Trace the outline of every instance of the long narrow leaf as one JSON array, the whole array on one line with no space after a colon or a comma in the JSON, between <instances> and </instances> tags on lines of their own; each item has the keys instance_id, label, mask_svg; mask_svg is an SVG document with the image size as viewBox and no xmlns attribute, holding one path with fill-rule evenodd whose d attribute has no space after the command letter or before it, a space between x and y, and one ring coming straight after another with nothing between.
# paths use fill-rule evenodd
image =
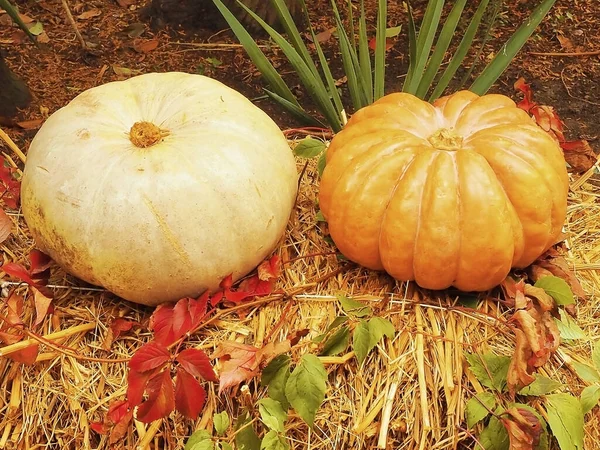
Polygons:
<instances>
[{"instance_id":1,"label":"long narrow leaf","mask_svg":"<svg viewBox=\"0 0 600 450\"><path fill-rule=\"evenodd\" d=\"M244 48L246 52L273 90L277 94L291 103L300 106L297 100L289 88L258 46L254 40L237 19L222 2L221 0L212 0L221 13Z\"/></svg>"},{"instance_id":2,"label":"long narrow leaf","mask_svg":"<svg viewBox=\"0 0 600 450\"><path fill-rule=\"evenodd\" d=\"M411 0L407 0L408 20L409 53L409 66L403 86L403 91L407 91L406 90L412 79L412 74L416 65L417 61L417 37L415 24L414 19L412 12L412 7L410 1Z\"/></svg>"},{"instance_id":3,"label":"long narrow leaf","mask_svg":"<svg viewBox=\"0 0 600 450\"><path fill-rule=\"evenodd\" d=\"M341 122L321 78L315 75L303 59L288 41L284 39L281 34L268 25L263 19L242 3L238 1L238 4L248 12L261 26L270 36L282 50L296 71L300 79L311 97L315 102L333 130L337 132L341 129Z\"/></svg>"},{"instance_id":4,"label":"long narrow leaf","mask_svg":"<svg viewBox=\"0 0 600 450\"><path fill-rule=\"evenodd\" d=\"M370 52L366 27L366 18L364 6L364 0L360 0L360 14L359 23L358 52L361 74L366 90L367 94L366 103L370 105L373 101L373 86L371 60Z\"/></svg>"},{"instance_id":5,"label":"long narrow leaf","mask_svg":"<svg viewBox=\"0 0 600 450\"><path fill-rule=\"evenodd\" d=\"M374 88L374 99L376 100L380 98L384 95L385 73L386 44L387 12L387 0L378 0L378 8L377 23L376 38L375 61Z\"/></svg>"},{"instance_id":6,"label":"long narrow leaf","mask_svg":"<svg viewBox=\"0 0 600 450\"><path fill-rule=\"evenodd\" d=\"M504 71L552 7L556 0L543 0L533 12L527 21L521 25L496 55L494 59L489 63L481 74L477 78L470 88L471 91L480 95L485 94L493 84Z\"/></svg>"},{"instance_id":7,"label":"long narrow leaf","mask_svg":"<svg viewBox=\"0 0 600 450\"><path fill-rule=\"evenodd\" d=\"M301 4L301 7L304 13L319 60L320 66L326 81L330 96L332 99L341 122L342 118L342 114L343 106L339 92L329 66L327 59L324 54L313 27L310 21L307 8L304 0L299 0Z\"/></svg>"},{"instance_id":8,"label":"long narrow leaf","mask_svg":"<svg viewBox=\"0 0 600 450\"><path fill-rule=\"evenodd\" d=\"M430 0L427 7L419 30L417 42L417 51L416 64L410 69L412 70L409 84L406 87L405 91L413 94L415 93L424 69L430 54L432 45L439 23L444 2L443 0Z\"/></svg>"},{"instance_id":9,"label":"long narrow leaf","mask_svg":"<svg viewBox=\"0 0 600 450\"><path fill-rule=\"evenodd\" d=\"M23 21L20 16L16 8L7 0L0 0L0 8L4 10L13 21L25 32L32 42L37 43L33 34L29 30L27 26Z\"/></svg>"},{"instance_id":10,"label":"long narrow leaf","mask_svg":"<svg viewBox=\"0 0 600 450\"><path fill-rule=\"evenodd\" d=\"M490 0L482 0L479 5L468 26L462 39L449 64L438 81L437 82L433 92L428 100L432 102L440 96L444 91L467 55L480 24L481 20Z\"/></svg>"},{"instance_id":11,"label":"long narrow leaf","mask_svg":"<svg viewBox=\"0 0 600 450\"><path fill-rule=\"evenodd\" d=\"M467 0L458 0L452 8L443 26L439 36L436 42L434 51L430 58L424 74L418 85L416 92L416 96L423 99L427 93L434 78L440 68L442 60L445 55L453 36Z\"/></svg>"},{"instance_id":12,"label":"long narrow leaf","mask_svg":"<svg viewBox=\"0 0 600 450\"><path fill-rule=\"evenodd\" d=\"M293 115L308 125L318 126L322 127L325 126L323 123L313 116L309 115L305 110L290 102L285 99L274 92L264 89L268 96L287 110Z\"/></svg>"},{"instance_id":13,"label":"long narrow leaf","mask_svg":"<svg viewBox=\"0 0 600 450\"><path fill-rule=\"evenodd\" d=\"M273 6L276 10L288 38L293 46L300 55L315 74L315 76L319 76L318 71L314 63L298 29L284 0L270 0Z\"/></svg>"}]
</instances>

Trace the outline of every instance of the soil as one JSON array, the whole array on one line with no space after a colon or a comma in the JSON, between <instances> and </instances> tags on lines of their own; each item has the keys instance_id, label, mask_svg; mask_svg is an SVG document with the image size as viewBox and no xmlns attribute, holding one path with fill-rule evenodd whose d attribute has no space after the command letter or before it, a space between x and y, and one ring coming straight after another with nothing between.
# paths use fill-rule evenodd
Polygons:
<instances>
[{"instance_id":1,"label":"soil","mask_svg":"<svg viewBox=\"0 0 600 450\"><path fill-rule=\"evenodd\" d=\"M42 43L37 47L27 40L22 32L11 26L6 14L0 15L0 46L8 66L29 85L35 100L15 118L17 122L25 122L8 130L19 146L25 149L42 121L81 92L96 85L150 71L180 71L203 74L219 80L250 97L284 129L303 126L265 96L263 80L229 29L215 30L214 23L195 23L193 29L184 29L170 24L158 29L150 25L153 20L142 13L149 0L97 0L69 2L77 27L89 48L83 50L59 0L19 1L21 12L30 23L41 22L44 32L38 39ZM600 145L600 57L598 53L600 4L597 0L557 0L555 6L507 70L490 91L503 93L519 100L513 84L520 76L533 86L536 102L553 106L565 123L567 139L587 139L597 152ZM531 2L511 0L500 9L495 26L481 51L476 46L465 68L475 61L473 73L477 74L531 11ZM407 14L402 2L390 2L388 26L402 25L402 31L394 40L387 59L386 92L399 91L407 68ZM267 46L264 50L308 111L314 109L283 54L266 39L259 37L258 42ZM329 0L307 0L310 9L311 21L317 32L329 30L333 25ZM343 77L336 37L331 37L323 43L335 77ZM426 1L413 1L417 24L424 11ZM372 31L376 13L375 0L366 3ZM346 2L339 1L342 12Z\"/></svg>"}]
</instances>

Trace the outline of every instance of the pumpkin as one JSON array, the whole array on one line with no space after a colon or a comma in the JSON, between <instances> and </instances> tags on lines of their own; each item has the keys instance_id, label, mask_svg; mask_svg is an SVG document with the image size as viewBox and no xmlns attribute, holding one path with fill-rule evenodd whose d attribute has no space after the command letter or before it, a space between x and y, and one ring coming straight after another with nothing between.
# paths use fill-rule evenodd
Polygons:
<instances>
[{"instance_id":1,"label":"pumpkin","mask_svg":"<svg viewBox=\"0 0 600 450\"><path fill-rule=\"evenodd\" d=\"M407 93L392 93L356 112L343 129L332 140L326 154L326 165L320 185L319 202L333 241L348 259L373 270L384 270L397 280L414 281L422 287L435 290L453 287L465 291L484 291L500 284L512 268L525 268L557 241L566 215L568 177L564 157L558 144L508 97L496 94L479 96L468 91L458 91L431 104Z\"/></svg>"},{"instance_id":2,"label":"pumpkin","mask_svg":"<svg viewBox=\"0 0 600 450\"><path fill-rule=\"evenodd\" d=\"M112 82L86 90L48 118L30 144L22 181L22 209L26 222L37 245L68 272L92 284L102 286L123 298L138 303L153 305L217 289L221 280L231 274L234 281L247 274L275 249L284 232L295 201L297 186L297 172L294 157L282 132L269 116L238 92L213 79L199 75L172 72L143 74L123 81Z\"/></svg>"}]
</instances>

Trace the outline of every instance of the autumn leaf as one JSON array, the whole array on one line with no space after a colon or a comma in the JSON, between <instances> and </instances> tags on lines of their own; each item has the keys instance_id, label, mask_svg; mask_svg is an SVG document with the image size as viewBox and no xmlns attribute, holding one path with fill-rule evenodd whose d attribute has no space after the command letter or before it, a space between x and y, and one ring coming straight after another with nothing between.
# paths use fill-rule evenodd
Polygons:
<instances>
[{"instance_id":1,"label":"autumn leaf","mask_svg":"<svg viewBox=\"0 0 600 450\"><path fill-rule=\"evenodd\" d=\"M113 445L123 440L123 439L127 434L131 423L133 419L133 409L128 409L124 415L120 419L113 427L109 437L109 444Z\"/></svg>"},{"instance_id":2,"label":"autumn leaf","mask_svg":"<svg viewBox=\"0 0 600 450\"><path fill-rule=\"evenodd\" d=\"M99 434L108 434L110 431L109 442L110 446L122 439L126 434L133 417L133 410L127 400L118 400L111 403L103 422L94 422L90 423L90 427Z\"/></svg>"},{"instance_id":3,"label":"autumn leaf","mask_svg":"<svg viewBox=\"0 0 600 450\"><path fill-rule=\"evenodd\" d=\"M515 352L511 359L507 376L507 385L512 396L516 392L527 386L535 381L535 377L531 374L532 368L527 364L532 352L524 332L519 329L515 329L514 331L516 338L516 345Z\"/></svg>"},{"instance_id":4,"label":"autumn leaf","mask_svg":"<svg viewBox=\"0 0 600 450\"><path fill-rule=\"evenodd\" d=\"M49 256L35 249L29 253L30 264L30 268L26 269L23 265L12 262L5 263L0 267L4 272L11 276L19 279L40 291L45 296L50 298L54 297L52 291L46 287L50 274L50 266L52 262Z\"/></svg>"},{"instance_id":5,"label":"autumn leaf","mask_svg":"<svg viewBox=\"0 0 600 450\"><path fill-rule=\"evenodd\" d=\"M264 261L257 267L258 277L261 281L267 281L274 278L278 278L281 270L279 257L276 255L266 261Z\"/></svg>"},{"instance_id":6,"label":"autumn leaf","mask_svg":"<svg viewBox=\"0 0 600 450\"><path fill-rule=\"evenodd\" d=\"M525 81L524 77L520 77L514 84L514 88L524 94L524 98L516 105L520 108L528 112L537 104L533 100L533 93L529 85Z\"/></svg>"},{"instance_id":7,"label":"autumn leaf","mask_svg":"<svg viewBox=\"0 0 600 450\"><path fill-rule=\"evenodd\" d=\"M564 156L566 161L575 173L584 173L593 167L598 160L598 157L594 151L586 140L578 140L576 141L561 142L560 146L563 150Z\"/></svg>"},{"instance_id":8,"label":"autumn leaf","mask_svg":"<svg viewBox=\"0 0 600 450\"><path fill-rule=\"evenodd\" d=\"M130 369L128 373L128 377L127 382L128 382L127 391L127 398L130 404L133 406L139 405L142 402L144 393L146 389L147 384L151 376L156 373L156 371L140 372Z\"/></svg>"},{"instance_id":9,"label":"autumn leaf","mask_svg":"<svg viewBox=\"0 0 600 450\"><path fill-rule=\"evenodd\" d=\"M53 311L52 303L52 299L44 295L41 291L34 287L31 288L34 294L34 301L36 312L36 319L33 326L36 326L43 322L44 318Z\"/></svg>"},{"instance_id":10,"label":"autumn leaf","mask_svg":"<svg viewBox=\"0 0 600 450\"><path fill-rule=\"evenodd\" d=\"M557 251L553 249L550 249L531 266L530 276L534 282L537 282L542 276L553 275L563 279L568 283L574 293L579 299L584 300L587 298L587 294L583 288L564 257Z\"/></svg>"},{"instance_id":11,"label":"autumn leaf","mask_svg":"<svg viewBox=\"0 0 600 450\"><path fill-rule=\"evenodd\" d=\"M137 350L129 362L129 368L137 372L143 373L160 367L168 361L170 360L171 355L166 347L156 342L151 341Z\"/></svg>"},{"instance_id":12,"label":"autumn leaf","mask_svg":"<svg viewBox=\"0 0 600 450\"><path fill-rule=\"evenodd\" d=\"M4 242L8 238L12 231L13 223L9 216L3 211L5 210L0 209L0 243Z\"/></svg>"},{"instance_id":13,"label":"autumn leaf","mask_svg":"<svg viewBox=\"0 0 600 450\"><path fill-rule=\"evenodd\" d=\"M94 17L100 16L102 13L100 9L94 8L95 9L88 10L77 16L78 19L83 20L87 20Z\"/></svg>"},{"instance_id":14,"label":"autumn leaf","mask_svg":"<svg viewBox=\"0 0 600 450\"><path fill-rule=\"evenodd\" d=\"M510 450L534 450L539 443L543 429L542 425L537 417L531 412L523 408L514 407L507 409L500 420L506 429L508 433L510 441ZM504 417L506 415L509 417Z\"/></svg>"},{"instance_id":15,"label":"autumn leaf","mask_svg":"<svg viewBox=\"0 0 600 450\"><path fill-rule=\"evenodd\" d=\"M207 381L217 382L218 380L214 371L210 363L210 360L203 350L190 348L182 351L177 355L176 360L186 372L193 376L203 379Z\"/></svg>"},{"instance_id":16,"label":"autumn leaf","mask_svg":"<svg viewBox=\"0 0 600 450\"><path fill-rule=\"evenodd\" d=\"M141 53L148 53L154 50L158 47L159 41L156 39L152 39L150 40L138 40L134 42L133 47L136 52Z\"/></svg>"},{"instance_id":17,"label":"autumn leaf","mask_svg":"<svg viewBox=\"0 0 600 450\"><path fill-rule=\"evenodd\" d=\"M120 317L111 321L111 323L108 329L104 340L102 344L102 348L109 351L113 343L121 334L129 331L135 326L140 326L139 322Z\"/></svg>"},{"instance_id":18,"label":"autumn leaf","mask_svg":"<svg viewBox=\"0 0 600 450\"><path fill-rule=\"evenodd\" d=\"M171 304L162 304L157 307L150 318L149 329L153 331L155 341L165 346L167 346L175 342L200 324L207 314L207 307L209 300L209 295L206 293L197 299L188 298L184 298L178 301L175 305Z\"/></svg>"},{"instance_id":19,"label":"autumn leaf","mask_svg":"<svg viewBox=\"0 0 600 450\"><path fill-rule=\"evenodd\" d=\"M195 377L182 368L177 369L177 376L175 384L175 408L186 417L193 420L197 419L198 416L204 405L206 398L206 391L200 384Z\"/></svg>"},{"instance_id":20,"label":"autumn leaf","mask_svg":"<svg viewBox=\"0 0 600 450\"><path fill-rule=\"evenodd\" d=\"M20 182L15 179L14 176L16 169L8 166L4 157L0 155L0 182L4 190L1 196L7 206L12 209L17 209L20 197Z\"/></svg>"},{"instance_id":21,"label":"autumn leaf","mask_svg":"<svg viewBox=\"0 0 600 450\"><path fill-rule=\"evenodd\" d=\"M169 415L174 410L175 406L174 389L170 374L166 369L152 376L148 381L146 389L148 399L139 405L137 411L137 419L142 422L149 423Z\"/></svg>"}]
</instances>

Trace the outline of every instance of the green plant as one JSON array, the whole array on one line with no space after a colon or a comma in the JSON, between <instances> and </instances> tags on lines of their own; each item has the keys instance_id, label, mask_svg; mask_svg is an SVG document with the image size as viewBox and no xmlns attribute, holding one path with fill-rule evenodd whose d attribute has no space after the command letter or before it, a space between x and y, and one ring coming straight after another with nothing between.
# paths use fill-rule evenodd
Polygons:
<instances>
[{"instance_id":1,"label":"green plant","mask_svg":"<svg viewBox=\"0 0 600 450\"><path fill-rule=\"evenodd\" d=\"M418 30L413 17L411 5L407 1L410 64L402 90L424 99L429 94L430 101L440 96L452 81L458 69L464 62L486 12L490 6L490 0L481 0L468 25L446 69L440 75L440 69L461 20L466 20L465 8L466 0L457 0L440 28L440 22L445 0L430 0ZM334 17L344 71L346 76L352 108L356 110L375 101L384 95L386 47L387 1L378 0L378 5L374 55L370 55L364 0L359 0L358 33L356 33L352 1L348 0L348 31L344 25L335 0L331 0L332 13ZM346 109L314 29L309 19L305 1L301 0L320 70L311 55L283 0L269 0L277 11L287 35L286 39L245 6L241 5L261 26L281 49L297 73L307 92L328 124L335 133L345 125ZM321 121L305 111L284 81L250 35L220 0L213 0L238 39L271 88L265 90L268 95L293 114L311 124ZM503 72L554 4L556 0L542 0L529 17L514 33L477 77L469 89L481 95L487 91ZM484 32L483 41L489 35L498 7L498 1L493 1L491 17ZM467 79L464 78L452 88L460 89Z\"/></svg>"},{"instance_id":2,"label":"green plant","mask_svg":"<svg viewBox=\"0 0 600 450\"><path fill-rule=\"evenodd\" d=\"M34 36L30 31L26 24L23 21L19 15L17 8L13 5L7 0L0 0L0 8L6 11L9 16L27 35L34 43L36 42Z\"/></svg>"}]
</instances>

